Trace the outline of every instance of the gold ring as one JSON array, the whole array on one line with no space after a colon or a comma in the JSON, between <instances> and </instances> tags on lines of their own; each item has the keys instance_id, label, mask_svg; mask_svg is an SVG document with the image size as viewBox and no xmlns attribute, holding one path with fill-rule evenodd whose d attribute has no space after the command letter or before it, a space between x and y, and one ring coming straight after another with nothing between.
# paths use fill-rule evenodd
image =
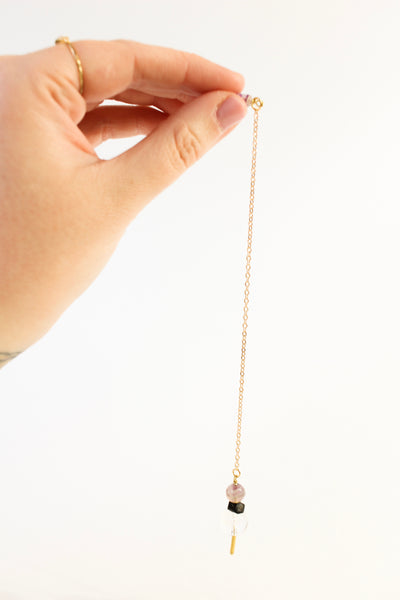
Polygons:
<instances>
[{"instance_id":1,"label":"gold ring","mask_svg":"<svg viewBox=\"0 0 400 600\"><path fill-rule=\"evenodd\" d=\"M67 36L62 36L56 39L55 44L63 43L63 44L67 45L76 63L78 71L79 77L79 90L81 95L83 95L83 70L82 63L79 56L74 47Z\"/></svg>"}]
</instances>

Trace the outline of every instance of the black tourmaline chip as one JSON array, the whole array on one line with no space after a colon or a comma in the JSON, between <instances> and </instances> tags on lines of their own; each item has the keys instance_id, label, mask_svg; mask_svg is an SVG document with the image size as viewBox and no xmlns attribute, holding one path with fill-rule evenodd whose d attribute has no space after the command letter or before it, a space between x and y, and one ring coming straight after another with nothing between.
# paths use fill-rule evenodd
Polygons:
<instances>
[{"instance_id":1,"label":"black tourmaline chip","mask_svg":"<svg viewBox=\"0 0 400 600\"><path fill-rule=\"evenodd\" d=\"M237 503L229 502L228 506L228 510L229 510L235 513L240 514L244 512L245 505L243 503L239 502Z\"/></svg>"}]
</instances>

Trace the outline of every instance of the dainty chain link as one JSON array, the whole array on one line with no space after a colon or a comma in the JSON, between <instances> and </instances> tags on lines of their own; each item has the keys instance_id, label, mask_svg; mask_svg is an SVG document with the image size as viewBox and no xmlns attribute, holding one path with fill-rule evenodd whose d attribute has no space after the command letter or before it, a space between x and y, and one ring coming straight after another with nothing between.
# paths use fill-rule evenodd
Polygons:
<instances>
[{"instance_id":1,"label":"dainty chain link","mask_svg":"<svg viewBox=\"0 0 400 600\"><path fill-rule=\"evenodd\" d=\"M236 444L235 461L235 466L233 470L234 480L235 484L241 473L239 469L241 436L242 419L244 384L246 350L248 319L249 294L253 227L254 198L255 192L256 161L257 151L258 127L258 113L263 104L259 98L254 98L251 105L254 111L253 126L252 160L251 167L250 199L249 206L247 249L245 276L244 306L243 311L242 336L239 389L239 395L238 414Z\"/></svg>"}]
</instances>

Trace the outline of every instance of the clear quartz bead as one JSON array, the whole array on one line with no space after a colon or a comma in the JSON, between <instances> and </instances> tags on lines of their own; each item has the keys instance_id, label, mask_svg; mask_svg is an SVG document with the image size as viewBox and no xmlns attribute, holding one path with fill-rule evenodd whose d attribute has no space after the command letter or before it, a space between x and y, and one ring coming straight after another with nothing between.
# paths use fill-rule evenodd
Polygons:
<instances>
[{"instance_id":1,"label":"clear quartz bead","mask_svg":"<svg viewBox=\"0 0 400 600\"><path fill-rule=\"evenodd\" d=\"M221 518L221 529L226 533L228 533L233 536L234 535L236 536L242 533L246 530L248 525L248 521L247 517L245 513L237 514L229 510L225 510L225 511Z\"/></svg>"}]
</instances>

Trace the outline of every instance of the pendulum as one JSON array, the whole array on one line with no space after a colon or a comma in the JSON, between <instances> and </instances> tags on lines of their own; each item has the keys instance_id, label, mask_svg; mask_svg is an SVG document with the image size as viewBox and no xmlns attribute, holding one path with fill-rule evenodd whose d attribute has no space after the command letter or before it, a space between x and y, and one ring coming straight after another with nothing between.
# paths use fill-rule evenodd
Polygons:
<instances>
[{"instance_id":1,"label":"pendulum","mask_svg":"<svg viewBox=\"0 0 400 600\"><path fill-rule=\"evenodd\" d=\"M238 418L235 457L235 466L233 470L233 483L228 486L226 490L226 495L229 501L228 506L228 512L224 518L224 526L229 528L231 538L230 555L234 554L237 535L245 531L248 523L246 515L244 513L245 506L242 502L245 495L245 488L237 482L241 474L239 468L241 433L244 381L248 312L251 256L252 244L253 222L257 144L258 126L258 113L263 105L262 99L246 95L240 94L242 98L246 101L247 105L252 107L254 111L253 128L252 160L251 171L250 197L248 227L247 252L246 260L245 277L244 308L243 313L242 336L239 390Z\"/></svg>"},{"instance_id":2,"label":"pendulum","mask_svg":"<svg viewBox=\"0 0 400 600\"><path fill-rule=\"evenodd\" d=\"M233 483L227 487L226 492L229 501L228 506L228 513L224 518L224 525L228 526L231 536L230 555L234 554L237 535L245 531L248 523L246 515L244 513L245 505L241 502L245 495L245 488L237 482L241 474L239 469L241 434L243 400L245 365L249 296L250 274L252 243L255 184L256 163L258 128L258 113L264 103L257 97L253 98L249 95L240 94L247 104L253 108L253 136L250 193L248 228L247 250L245 274L245 286L242 331L241 360L240 366L239 395L238 415L235 460L235 465L233 471Z\"/></svg>"}]
</instances>

